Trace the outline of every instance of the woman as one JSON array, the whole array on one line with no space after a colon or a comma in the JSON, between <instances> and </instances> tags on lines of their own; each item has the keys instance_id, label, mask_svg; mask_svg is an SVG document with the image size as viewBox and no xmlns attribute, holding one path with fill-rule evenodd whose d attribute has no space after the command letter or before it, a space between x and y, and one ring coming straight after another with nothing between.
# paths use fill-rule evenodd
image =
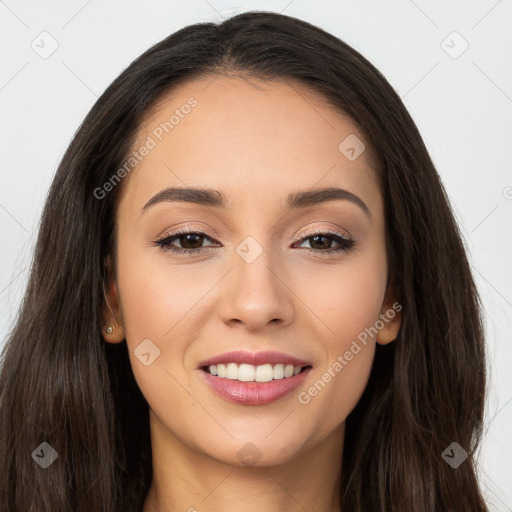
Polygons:
<instances>
[{"instance_id":1,"label":"woman","mask_svg":"<svg viewBox=\"0 0 512 512\"><path fill-rule=\"evenodd\" d=\"M273 13L247 12L218 24L206 23L186 27L151 48L129 66L101 96L74 137L58 169L46 203L25 299L4 353L1 380L1 511L116 511L159 512L175 510L487 511L478 483L475 457L481 434L486 380L481 308L461 238L442 185L416 127L396 93L374 66L344 42L301 20Z\"/></svg>"}]
</instances>

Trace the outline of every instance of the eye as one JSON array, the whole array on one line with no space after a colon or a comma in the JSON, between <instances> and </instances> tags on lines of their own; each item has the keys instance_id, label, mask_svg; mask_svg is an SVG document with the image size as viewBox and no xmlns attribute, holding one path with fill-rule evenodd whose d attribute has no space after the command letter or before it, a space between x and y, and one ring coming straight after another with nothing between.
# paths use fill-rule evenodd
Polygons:
<instances>
[{"instance_id":1,"label":"eye","mask_svg":"<svg viewBox=\"0 0 512 512\"><path fill-rule=\"evenodd\" d=\"M354 240L346 236L336 232L327 231L327 232L318 231L316 232L306 232L305 234L299 243L309 242L310 248L305 247L307 251L316 254L327 255L341 251L349 251L355 244ZM332 248L331 246L333 241L339 247Z\"/></svg>"},{"instance_id":2,"label":"eye","mask_svg":"<svg viewBox=\"0 0 512 512\"><path fill-rule=\"evenodd\" d=\"M157 240L154 243L164 251L171 251L179 254L196 253L201 251L206 248L202 246L202 239L206 239L212 242L214 240L205 233L184 229L180 229ZM182 247L177 247L171 244L175 241L178 241Z\"/></svg>"}]
</instances>

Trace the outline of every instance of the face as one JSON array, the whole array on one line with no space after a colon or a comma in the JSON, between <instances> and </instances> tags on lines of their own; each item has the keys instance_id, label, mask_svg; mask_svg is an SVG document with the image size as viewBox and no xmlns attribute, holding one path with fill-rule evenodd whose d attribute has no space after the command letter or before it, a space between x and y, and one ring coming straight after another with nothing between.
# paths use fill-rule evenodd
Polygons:
<instances>
[{"instance_id":1,"label":"face","mask_svg":"<svg viewBox=\"0 0 512 512\"><path fill-rule=\"evenodd\" d=\"M153 109L140 128L134 148L139 163L126 176L116 218L118 228L116 278L109 289L119 324L109 342L126 341L135 378L149 405L152 424L172 444L229 464L242 465L247 454L262 464L276 464L293 459L332 436L342 437L345 419L359 401L367 383L375 351L376 335L383 344L395 338L398 315L383 322L395 299L388 294L383 202L377 179L363 135L351 120L333 112L315 92L279 81L264 82L220 77L197 80L172 91ZM217 191L206 205L192 202L164 190L174 187ZM226 358L228 377L212 376L204 367L204 362L232 351L243 353ZM343 189L337 197L301 196L290 205L289 196L328 188ZM290 366L300 367L300 373L290 377ZM215 365L213 373L223 373L222 367ZM224 205L215 202L222 194ZM268 382L250 382L257 377Z\"/></svg>"}]
</instances>

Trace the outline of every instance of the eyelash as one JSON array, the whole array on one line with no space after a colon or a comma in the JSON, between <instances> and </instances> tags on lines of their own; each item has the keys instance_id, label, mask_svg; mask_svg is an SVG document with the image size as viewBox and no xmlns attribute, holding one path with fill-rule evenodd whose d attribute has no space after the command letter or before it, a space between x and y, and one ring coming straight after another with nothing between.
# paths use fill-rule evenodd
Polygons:
<instances>
[{"instance_id":1,"label":"eyelash","mask_svg":"<svg viewBox=\"0 0 512 512\"><path fill-rule=\"evenodd\" d=\"M154 241L154 245L159 247L165 252L170 251L176 254L193 254L203 251L206 247L191 249L187 249L171 246L171 242L185 235L189 234L198 235L202 238L208 239L208 241L213 242L213 239L203 232L184 229L179 229L174 232ZM316 236L320 236L331 239L340 244L340 248L330 249L325 251L305 248L307 252L317 255L325 256L342 251L349 251L355 244L354 240L347 238L341 234L329 231L311 231L304 233L303 237L298 241L301 243Z\"/></svg>"}]
</instances>

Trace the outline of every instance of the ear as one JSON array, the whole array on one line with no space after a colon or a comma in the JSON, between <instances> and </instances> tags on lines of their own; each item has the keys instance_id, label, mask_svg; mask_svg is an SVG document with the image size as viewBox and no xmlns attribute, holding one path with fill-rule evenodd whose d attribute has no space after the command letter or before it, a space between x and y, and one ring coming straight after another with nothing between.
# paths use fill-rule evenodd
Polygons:
<instances>
[{"instance_id":1,"label":"ear","mask_svg":"<svg viewBox=\"0 0 512 512\"><path fill-rule=\"evenodd\" d=\"M385 345L395 340L398 334L401 324L402 318L401 309L402 311L402 306L398 299L398 295L396 291L396 287L393 279L388 282L388 284L380 315L380 321L375 322L379 327L377 337L377 344Z\"/></svg>"},{"instance_id":2,"label":"ear","mask_svg":"<svg viewBox=\"0 0 512 512\"><path fill-rule=\"evenodd\" d=\"M102 330L102 336L105 341L111 343L121 343L125 338L125 334L119 301L119 295L117 285L112 268L112 263L110 255L107 258L107 274L108 276L106 293L104 289L105 300L104 319Z\"/></svg>"}]
</instances>

